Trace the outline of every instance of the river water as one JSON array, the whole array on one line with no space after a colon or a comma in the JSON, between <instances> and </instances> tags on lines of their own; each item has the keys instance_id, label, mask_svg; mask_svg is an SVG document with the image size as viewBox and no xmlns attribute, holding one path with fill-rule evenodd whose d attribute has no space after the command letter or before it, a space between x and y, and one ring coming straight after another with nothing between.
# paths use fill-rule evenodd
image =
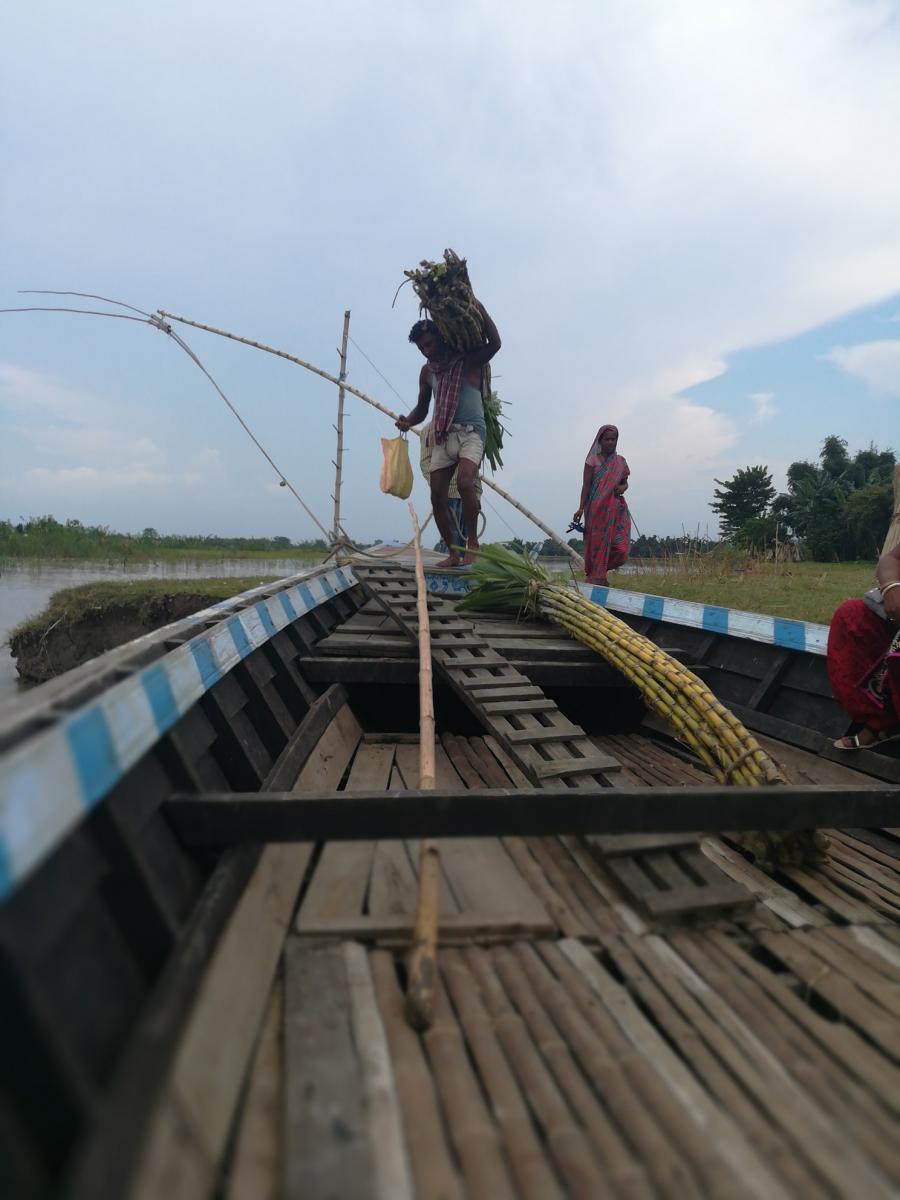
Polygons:
<instances>
[{"instance_id":1,"label":"river water","mask_svg":"<svg viewBox=\"0 0 900 1200\"><path fill-rule=\"evenodd\" d=\"M52 594L61 589L99 581L132 580L144 578L169 578L174 579L243 577L247 578L282 577L294 574L311 564L292 559L252 559L188 560L129 563L108 563L93 561L6 560L0 563L0 703L15 694L19 687L14 660L10 654L7 639L12 628L43 610Z\"/></svg>"}]
</instances>

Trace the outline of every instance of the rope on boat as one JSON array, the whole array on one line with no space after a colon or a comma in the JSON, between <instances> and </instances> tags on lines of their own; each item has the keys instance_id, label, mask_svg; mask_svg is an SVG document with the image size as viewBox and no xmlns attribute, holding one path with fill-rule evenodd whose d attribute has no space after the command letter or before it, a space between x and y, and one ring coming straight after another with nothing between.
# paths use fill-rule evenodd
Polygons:
<instances>
[{"instance_id":1,"label":"rope on boat","mask_svg":"<svg viewBox=\"0 0 900 1200\"><path fill-rule=\"evenodd\" d=\"M408 977L405 1010L407 1021L416 1031L431 1027L434 1016L439 902L440 859L437 840L424 838L420 842L419 877L413 942L408 962ZM430 630L420 528L414 507L409 505L414 531L419 655L420 734L419 739L419 788L423 791L435 789L435 728Z\"/></svg>"},{"instance_id":2,"label":"rope on boat","mask_svg":"<svg viewBox=\"0 0 900 1200\"><path fill-rule=\"evenodd\" d=\"M172 338L175 342L191 359L207 378L248 435L279 477L280 485L287 488L298 501L306 513L323 534L328 543L331 539L331 533L312 511L272 458L238 411L189 345L169 326L154 314L150 319L150 323Z\"/></svg>"},{"instance_id":3,"label":"rope on boat","mask_svg":"<svg viewBox=\"0 0 900 1200\"><path fill-rule=\"evenodd\" d=\"M25 312L36 311L69 312L135 321L150 325L175 340L204 373L278 475L280 485L288 488L324 535L327 543L332 546L333 536L312 512L255 436L196 355L174 332L169 322L176 321L277 356L300 366L352 394L395 421L399 415L346 381L296 356L266 344L160 309L151 314L123 302L88 293L31 289L26 294L67 295L91 298L128 308L139 316L95 310L42 306L2 308L0 312ZM564 536L555 531L493 480L482 474L482 483L493 490L519 511L547 536L560 545L579 568L584 570L584 560L565 540ZM415 436L421 436L418 430L412 429Z\"/></svg>"},{"instance_id":4,"label":"rope on boat","mask_svg":"<svg viewBox=\"0 0 900 1200\"><path fill-rule=\"evenodd\" d=\"M23 289L19 294L29 294L71 296L99 300L105 303L121 306L141 315L135 316L98 310L56 306L36 306L0 308L0 313L27 312L61 312L129 320L149 325L166 334L186 353L206 377L278 476L280 486L288 488L309 517L324 535L327 543L332 541L331 534L309 507L272 458L194 351L162 318L163 313L149 313L125 302L90 293L42 289Z\"/></svg>"}]
</instances>

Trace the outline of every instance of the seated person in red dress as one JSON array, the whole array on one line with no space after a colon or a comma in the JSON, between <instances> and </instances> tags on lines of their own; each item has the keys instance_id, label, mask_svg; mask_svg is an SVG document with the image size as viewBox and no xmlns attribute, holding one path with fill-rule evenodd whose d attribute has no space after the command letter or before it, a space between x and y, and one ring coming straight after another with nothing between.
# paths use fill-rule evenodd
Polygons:
<instances>
[{"instance_id":1,"label":"seated person in red dress","mask_svg":"<svg viewBox=\"0 0 900 1200\"><path fill-rule=\"evenodd\" d=\"M876 569L876 581L880 589L885 617L880 616L861 599L849 600L840 605L832 618L827 649L827 667L832 690L853 721L852 732L834 742L835 748L851 751L872 747L880 743L900 737L900 543L881 557Z\"/></svg>"}]
</instances>

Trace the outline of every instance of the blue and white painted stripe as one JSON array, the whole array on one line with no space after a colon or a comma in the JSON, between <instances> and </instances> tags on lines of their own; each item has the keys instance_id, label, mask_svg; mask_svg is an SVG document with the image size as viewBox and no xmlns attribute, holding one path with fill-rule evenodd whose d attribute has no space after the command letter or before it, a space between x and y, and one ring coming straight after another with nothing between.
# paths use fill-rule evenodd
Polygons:
<instances>
[{"instance_id":1,"label":"blue and white painted stripe","mask_svg":"<svg viewBox=\"0 0 900 1200\"><path fill-rule=\"evenodd\" d=\"M429 572L425 570L426 587L428 591L434 594L463 596L468 592L470 584L468 576L464 574L452 575L445 572Z\"/></svg>"},{"instance_id":2,"label":"blue and white painted stripe","mask_svg":"<svg viewBox=\"0 0 900 1200\"><path fill-rule=\"evenodd\" d=\"M820 655L826 653L829 626L630 591L587 584L578 584L578 590L589 599L613 611L727 635Z\"/></svg>"},{"instance_id":3,"label":"blue and white painted stripe","mask_svg":"<svg viewBox=\"0 0 900 1200\"><path fill-rule=\"evenodd\" d=\"M111 688L46 731L27 740L0 759L0 902L10 893L188 709L241 660L298 617L357 583L351 568L341 567L297 577L283 590L253 603L253 596L272 587L257 588L192 616L197 624L221 615L223 620Z\"/></svg>"},{"instance_id":4,"label":"blue and white painted stripe","mask_svg":"<svg viewBox=\"0 0 900 1200\"><path fill-rule=\"evenodd\" d=\"M742 638L821 655L826 653L828 626L631 591L582 583L577 585L582 594L597 603L614 611ZM440 594L466 594L471 580L463 574L453 576L443 572L429 573L426 569L426 581L429 591Z\"/></svg>"}]
</instances>

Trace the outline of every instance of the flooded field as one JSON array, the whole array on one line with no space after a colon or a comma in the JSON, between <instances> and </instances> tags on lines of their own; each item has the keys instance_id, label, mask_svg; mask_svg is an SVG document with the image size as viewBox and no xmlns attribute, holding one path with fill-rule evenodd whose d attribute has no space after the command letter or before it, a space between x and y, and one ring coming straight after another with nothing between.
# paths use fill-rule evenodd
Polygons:
<instances>
[{"instance_id":1,"label":"flooded field","mask_svg":"<svg viewBox=\"0 0 900 1200\"><path fill-rule=\"evenodd\" d=\"M8 637L11 630L22 621L41 612L52 594L62 589L100 581L133 580L157 578L174 579L249 577L258 573L259 578L291 575L311 564L293 559L270 558L214 559L129 563L105 563L94 561L7 560L0 563L0 703L15 694L18 688L15 663L9 652Z\"/></svg>"}]
</instances>

